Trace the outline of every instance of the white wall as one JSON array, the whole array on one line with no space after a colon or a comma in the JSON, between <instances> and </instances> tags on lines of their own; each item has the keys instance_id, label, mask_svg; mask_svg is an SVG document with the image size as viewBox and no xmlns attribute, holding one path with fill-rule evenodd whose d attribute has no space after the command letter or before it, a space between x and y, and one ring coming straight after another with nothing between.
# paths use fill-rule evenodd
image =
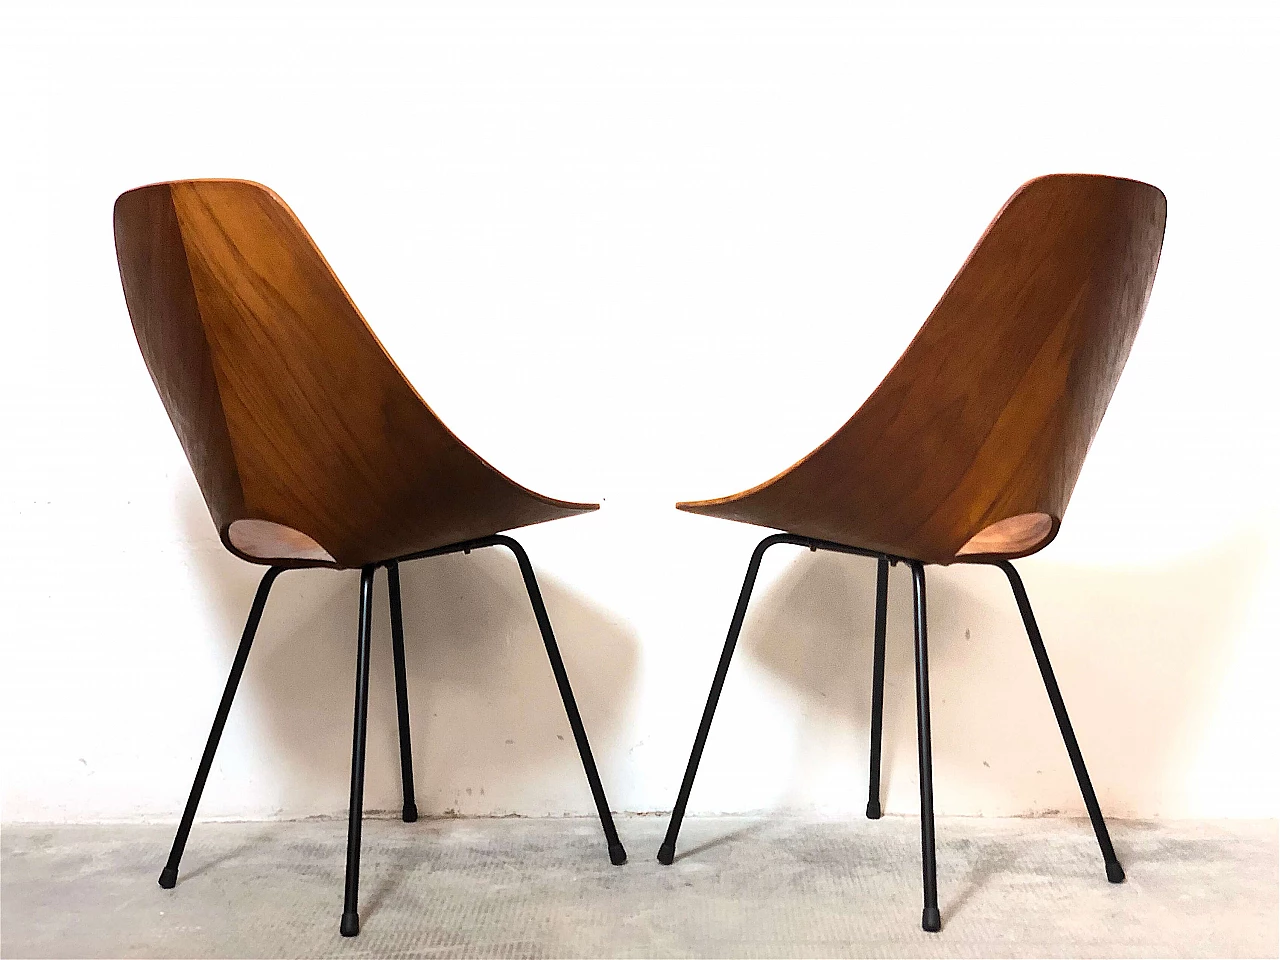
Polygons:
<instances>
[{"instance_id":1,"label":"white wall","mask_svg":"<svg viewBox=\"0 0 1280 960\"><path fill-rule=\"evenodd\" d=\"M442 418L488 460L535 489L570 499L604 499L600 513L521 533L538 571L614 808L669 810L757 530L674 512L673 501L729 493L767 478L813 447L849 416L905 346L1000 203L1026 178L1052 171L1104 172L1152 181L1169 195L1168 239L1147 317L1056 544L1021 565L1103 804L1120 817L1275 815L1277 512L1275 14L1222 4L1045 8L886 5L884 13L814 5L446 4L419 10L374 4L12 5L2 14L4 361L2 768L6 820L172 819L182 805L260 571L224 554L134 343L116 272L109 215L117 193L148 181L212 175L257 179L277 189L305 222L392 353ZM413 564L404 575L419 805L428 812L559 814L593 809L512 558L492 551ZM693 796L693 811L799 810L859 815L864 807L874 563L780 548L768 557ZM357 591L353 573L287 573L272 598L201 811L209 816L298 816L345 809ZM1081 802L1007 586L989 569L950 568L929 575L937 806L945 814L1079 813ZM899 567L892 583L886 726L887 809L911 814L917 807L908 578ZM382 607L375 638L367 807L399 805L388 631Z\"/></svg>"}]
</instances>

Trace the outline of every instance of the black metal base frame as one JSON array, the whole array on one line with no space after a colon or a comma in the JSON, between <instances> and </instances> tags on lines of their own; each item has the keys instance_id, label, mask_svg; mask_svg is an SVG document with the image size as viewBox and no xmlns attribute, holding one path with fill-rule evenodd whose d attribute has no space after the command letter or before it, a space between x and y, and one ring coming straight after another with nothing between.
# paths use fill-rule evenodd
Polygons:
<instances>
[{"instance_id":1,"label":"black metal base frame","mask_svg":"<svg viewBox=\"0 0 1280 960\"><path fill-rule=\"evenodd\" d=\"M877 560L877 586L872 680L869 794L866 817L877 820L881 815L880 778L887 595L889 567L900 562L910 567L913 576L916 695L921 824L923 905L921 925L925 931L936 932L942 928L937 893L928 672L925 563L823 540L783 533L765 537L753 552L668 828L656 858L663 864L673 863L677 839L709 730L746 614L747 607L764 553L775 544L787 544L873 558ZM1009 580L1102 853L1107 879L1114 884L1124 881L1124 872L1117 858L1023 584L1012 563L1006 560L979 561L1000 567Z\"/></svg>"},{"instance_id":2,"label":"black metal base frame","mask_svg":"<svg viewBox=\"0 0 1280 960\"><path fill-rule=\"evenodd\" d=\"M361 568L352 764L344 905L340 927L342 936L354 936L359 933L358 895L374 576L380 565L387 570L403 790L402 820L414 823L418 816L414 793L399 570L399 563L494 546L508 547L517 560L599 815L613 865L626 863L626 852L619 839L552 627L529 559L520 543L505 535L495 535L422 552ZM179 867L201 796L273 582L287 568L270 566L259 584L166 866L159 877L159 885L167 889L175 886Z\"/></svg>"}]
</instances>

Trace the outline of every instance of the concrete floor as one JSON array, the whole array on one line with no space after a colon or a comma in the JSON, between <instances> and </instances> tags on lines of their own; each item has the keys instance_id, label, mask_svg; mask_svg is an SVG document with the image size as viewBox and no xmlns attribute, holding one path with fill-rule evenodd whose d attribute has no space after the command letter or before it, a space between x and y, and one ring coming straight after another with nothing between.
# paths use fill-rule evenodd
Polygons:
<instances>
[{"instance_id":1,"label":"concrete floor","mask_svg":"<svg viewBox=\"0 0 1280 960\"><path fill-rule=\"evenodd\" d=\"M844 821L701 818L686 821L678 859L670 868L654 862L666 818L623 817L618 827L632 859L625 867L610 866L597 822L589 820L370 820L365 824L361 906L362 935L350 941L340 937L345 821L196 824L176 889L164 891L155 882L170 842L172 826L5 826L0 833L0 953L5 957L270 957L325 956L441 957L900 956L1277 956L1277 822L1114 822L1112 835L1130 879L1122 886L1107 884L1088 821L944 819L937 826L942 933L920 931L918 820Z\"/></svg>"}]
</instances>

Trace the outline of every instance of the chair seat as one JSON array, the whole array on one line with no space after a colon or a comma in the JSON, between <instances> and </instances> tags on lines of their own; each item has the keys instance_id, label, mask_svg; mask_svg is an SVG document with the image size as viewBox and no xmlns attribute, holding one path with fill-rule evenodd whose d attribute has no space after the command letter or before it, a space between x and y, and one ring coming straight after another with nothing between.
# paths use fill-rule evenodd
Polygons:
<instances>
[{"instance_id":1,"label":"chair seat","mask_svg":"<svg viewBox=\"0 0 1280 960\"><path fill-rule=\"evenodd\" d=\"M676 507L682 511L737 521L904 558L921 560L917 545L908 539L899 539L878 535L870 526L858 524L858 517L804 518L764 499L754 500L746 494L723 498L677 503ZM937 563L971 562L1024 557L1048 544L1056 534L1058 524L1050 515L1040 512L1012 516L987 526L974 535L949 558L928 560Z\"/></svg>"},{"instance_id":2,"label":"chair seat","mask_svg":"<svg viewBox=\"0 0 1280 960\"><path fill-rule=\"evenodd\" d=\"M246 518L234 521L228 526L228 538L233 546L242 554L260 561L286 561L293 560L312 561L337 565L337 561L316 541L304 533L288 526L270 521Z\"/></svg>"},{"instance_id":3,"label":"chair seat","mask_svg":"<svg viewBox=\"0 0 1280 960\"><path fill-rule=\"evenodd\" d=\"M322 544L306 533L285 524L254 518L239 518L227 526L224 543L234 553L247 561L285 567L308 566L328 566L337 569L348 569L374 562L390 561L450 545L483 538L516 528L598 510L599 504L560 501L518 488L524 496L514 494L506 504L505 516L477 516L474 523L440 525L435 503L424 503L417 512L407 508L399 517L403 526L387 531L372 531L362 545L369 560L343 563L334 557Z\"/></svg>"}]
</instances>

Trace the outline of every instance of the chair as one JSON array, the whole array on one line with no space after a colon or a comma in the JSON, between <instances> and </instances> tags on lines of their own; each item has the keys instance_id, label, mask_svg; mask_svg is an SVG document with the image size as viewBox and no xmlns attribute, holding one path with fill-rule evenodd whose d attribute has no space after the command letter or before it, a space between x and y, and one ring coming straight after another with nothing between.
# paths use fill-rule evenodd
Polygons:
<instances>
[{"instance_id":1,"label":"chair","mask_svg":"<svg viewBox=\"0 0 1280 960\"><path fill-rule=\"evenodd\" d=\"M197 806L271 586L283 570L317 567L361 570L350 804L342 936L359 933L358 887L374 572L387 570L403 787L403 820L416 821L398 564L491 546L506 546L516 558L584 766L614 865L625 858L532 567L522 546L502 531L595 510L599 505L557 501L519 486L472 452L434 415L384 350L298 219L276 194L259 184L233 180L192 180L150 185L123 193L114 206L115 241L125 297L142 355L181 442L224 546L239 558L269 567L259 585L160 885L172 889Z\"/></svg>"},{"instance_id":2,"label":"chair","mask_svg":"<svg viewBox=\"0 0 1280 960\"><path fill-rule=\"evenodd\" d=\"M900 561L912 570L925 931L940 930L936 883L929 711L925 565L982 562L1001 568L1011 585L1098 840L1109 881L1124 880L1021 579L1010 561L1042 550L1055 537L1083 461L1126 360L1149 296L1162 246L1166 206L1162 191L1145 183L1103 176L1053 175L1025 183L999 212L905 353L855 415L819 448L771 480L731 497L677 504L678 509L781 530L760 542L752 556L659 858L670 865L694 778L764 552L779 543L876 558L877 592L873 657L868 818L880 817L879 781L888 569Z\"/></svg>"}]
</instances>

